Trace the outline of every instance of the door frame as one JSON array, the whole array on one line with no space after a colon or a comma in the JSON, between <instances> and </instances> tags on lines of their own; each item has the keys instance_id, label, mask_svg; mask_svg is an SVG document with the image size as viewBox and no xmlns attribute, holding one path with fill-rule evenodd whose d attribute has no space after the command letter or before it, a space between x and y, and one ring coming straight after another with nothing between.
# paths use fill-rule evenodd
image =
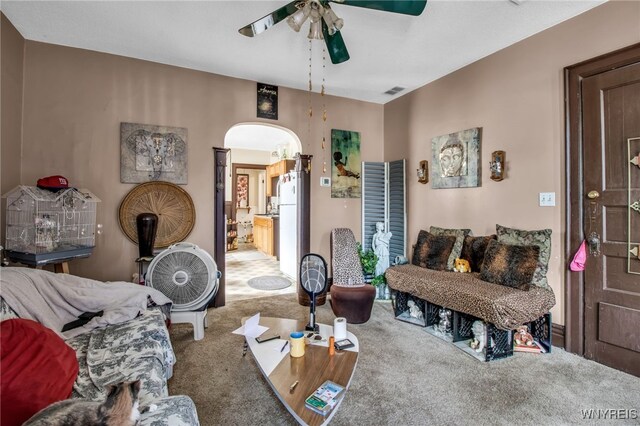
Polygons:
<instances>
[{"instance_id":1,"label":"door frame","mask_svg":"<svg viewBox=\"0 0 640 426\"><path fill-rule=\"evenodd\" d=\"M235 189L237 176L237 169L243 169L262 170L266 171L268 165L259 164L237 163L232 163L232 174L230 184L231 182L232 194L232 206L231 204L232 212L232 218L235 222L237 212L236 208L237 202L237 193ZM265 195L266 193L266 181L265 183Z\"/></svg>"},{"instance_id":2,"label":"door frame","mask_svg":"<svg viewBox=\"0 0 640 426\"><path fill-rule=\"evenodd\" d=\"M584 78L629 65L640 61L640 42L624 48L565 68L565 125L566 151L565 155L566 181L566 223L565 250L565 327L565 347L567 351L583 355L585 350L584 333L585 329L584 312L584 272L572 272L567 266L584 238L583 205L584 196L583 191L583 161L582 82Z\"/></svg>"}]
</instances>

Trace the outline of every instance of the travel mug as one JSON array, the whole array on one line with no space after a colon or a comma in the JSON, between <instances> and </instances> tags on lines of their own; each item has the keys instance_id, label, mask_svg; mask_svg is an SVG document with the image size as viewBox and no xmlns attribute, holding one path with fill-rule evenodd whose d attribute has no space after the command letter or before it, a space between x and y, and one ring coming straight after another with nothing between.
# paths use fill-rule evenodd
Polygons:
<instances>
[{"instance_id":1,"label":"travel mug","mask_svg":"<svg viewBox=\"0 0 640 426\"><path fill-rule=\"evenodd\" d=\"M303 357L305 350L304 332L292 332L290 335L290 347L291 345L290 353L291 357Z\"/></svg>"}]
</instances>

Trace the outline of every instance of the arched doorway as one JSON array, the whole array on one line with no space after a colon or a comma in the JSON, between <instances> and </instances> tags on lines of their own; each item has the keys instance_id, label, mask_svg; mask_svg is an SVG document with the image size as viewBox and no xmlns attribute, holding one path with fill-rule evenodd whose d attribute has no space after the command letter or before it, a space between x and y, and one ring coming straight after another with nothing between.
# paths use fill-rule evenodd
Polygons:
<instances>
[{"instance_id":1,"label":"arched doorway","mask_svg":"<svg viewBox=\"0 0 640 426\"><path fill-rule=\"evenodd\" d=\"M231 127L225 135L224 148L228 150L224 180L224 213L220 219L224 221L225 237L225 298L231 301L296 292L297 267L286 269L280 266L280 239L286 239L286 259L298 258L290 253L292 246L295 254L298 238L308 242L309 229L308 220L302 222L303 226L294 220L280 221L279 184L281 176L294 169L295 163L293 157L301 151L301 142L297 135L287 128L263 123L240 123ZM275 290L255 289L256 280L274 277L286 278L291 284L286 288ZM304 210L302 205L287 208L287 212L294 208L297 215L309 215L308 209ZM250 279L253 285L247 285Z\"/></svg>"}]
</instances>

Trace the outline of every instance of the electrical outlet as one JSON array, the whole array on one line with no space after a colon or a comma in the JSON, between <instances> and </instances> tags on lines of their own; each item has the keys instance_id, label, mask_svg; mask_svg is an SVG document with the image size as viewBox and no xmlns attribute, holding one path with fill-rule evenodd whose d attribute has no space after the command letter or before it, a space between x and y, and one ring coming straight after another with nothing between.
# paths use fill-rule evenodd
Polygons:
<instances>
[{"instance_id":1,"label":"electrical outlet","mask_svg":"<svg viewBox=\"0 0 640 426\"><path fill-rule=\"evenodd\" d=\"M320 177L320 186L327 187L328 187L331 185L331 181L330 177Z\"/></svg>"},{"instance_id":2,"label":"electrical outlet","mask_svg":"<svg viewBox=\"0 0 640 426\"><path fill-rule=\"evenodd\" d=\"M544 207L553 206L557 205L555 203L555 192L543 192L539 193L539 206Z\"/></svg>"}]
</instances>

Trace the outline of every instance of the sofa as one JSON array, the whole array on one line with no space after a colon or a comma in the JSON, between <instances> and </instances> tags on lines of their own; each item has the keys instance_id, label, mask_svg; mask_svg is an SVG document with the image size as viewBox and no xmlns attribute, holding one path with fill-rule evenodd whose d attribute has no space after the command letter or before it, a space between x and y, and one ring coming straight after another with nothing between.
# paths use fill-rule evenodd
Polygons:
<instances>
[{"instance_id":1,"label":"sofa","mask_svg":"<svg viewBox=\"0 0 640 426\"><path fill-rule=\"evenodd\" d=\"M446 309L452 311L452 341L464 340L472 337L471 326L476 319L485 322L489 341L499 342L502 346L488 347L487 360L512 355L512 330L525 324L537 340L542 341L546 350L550 352L551 322L549 311L555 304L555 296L548 284L546 276L550 254L550 230L524 231L497 225L495 235L472 237L469 229L448 229L431 227L429 232L421 230L415 246L411 264L393 266L386 271L385 277L389 286L395 293L395 314L397 318L429 327L439 323L441 310ZM453 271L456 258L466 260L471 268L472 273L461 273Z\"/></svg>"},{"instance_id":2,"label":"sofa","mask_svg":"<svg viewBox=\"0 0 640 426\"><path fill-rule=\"evenodd\" d=\"M139 405L142 412L139 425L163 425L190 426L199 424L194 402L188 396L168 396L167 381L171 376L176 359L172 348L166 323L170 310L170 304L156 302L167 302L161 295L148 288L127 283L101 283L67 275L23 268L1 268L0 305L0 320L4 321L21 317L18 312L32 320L38 321L38 313L29 311L30 303L37 304L34 300L54 289L57 294L67 290L66 285L74 291L87 290L82 285L99 286L96 291L101 297L104 311L103 316L90 323L63 333L55 327L51 327L75 353L77 364L77 375L72 385L71 398L81 398L92 401L105 401L107 385L128 381L140 380ZM121 322L121 312L114 316L109 315L109 298L104 296L108 292L122 293L128 291L134 291L146 299L145 306L140 309L134 308L133 318ZM21 289L30 286L40 292L38 296L32 296L27 300L21 300L30 293ZM57 320L49 315L46 320L39 319L49 325ZM18 280L20 292L8 289ZM8 299L20 307L15 309L9 304ZM60 305L60 300L54 300L53 304ZM119 301L119 306L127 303ZM6 396L3 392L3 404ZM152 410L143 410L149 406Z\"/></svg>"}]
</instances>

